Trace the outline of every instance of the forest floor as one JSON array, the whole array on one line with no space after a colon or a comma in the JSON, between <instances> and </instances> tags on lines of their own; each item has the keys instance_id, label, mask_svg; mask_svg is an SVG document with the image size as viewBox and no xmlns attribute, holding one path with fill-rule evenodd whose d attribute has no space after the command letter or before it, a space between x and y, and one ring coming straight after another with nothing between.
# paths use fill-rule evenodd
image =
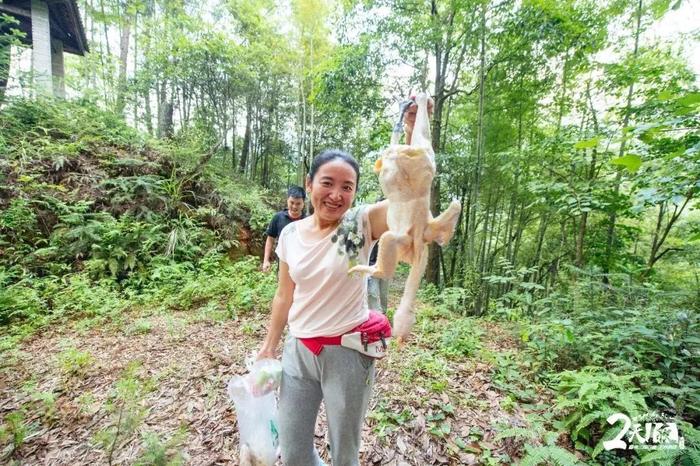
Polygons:
<instances>
[{"instance_id":1,"label":"forest floor","mask_svg":"<svg viewBox=\"0 0 700 466\"><path fill-rule=\"evenodd\" d=\"M268 314L255 312L233 318L206 306L197 310L161 312L135 311L118 322L98 323L89 319L57 325L28 339L4 355L0 367L0 418L16 419L14 432L5 432L5 443L0 437L0 463L31 465L141 464L176 464L209 465L238 463L238 438L235 412L226 394L226 384L233 375L245 373L244 359L255 351L264 336ZM500 426L524 426L524 412L506 391L494 386L493 378L501 357L516 354L517 340L500 324L478 319L461 319L455 331L455 319L444 312L423 305L410 342L400 349L392 343L388 357L377 363L376 380L363 437L361 460L362 465L509 464L522 455L522 444L496 438ZM316 446L325 460L330 460L323 409L316 429ZM546 402L546 395L534 395L538 402Z\"/></svg>"}]
</instances>

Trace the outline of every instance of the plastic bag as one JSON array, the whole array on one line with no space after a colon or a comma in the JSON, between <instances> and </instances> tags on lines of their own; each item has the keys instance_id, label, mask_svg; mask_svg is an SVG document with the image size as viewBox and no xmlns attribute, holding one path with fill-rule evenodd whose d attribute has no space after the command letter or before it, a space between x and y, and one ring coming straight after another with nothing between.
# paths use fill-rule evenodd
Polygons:
<instances>
[{"instance_id":1,"label":"plastic bag","mask_svg":"<svg viewBox=\"0 0 700 466\"><path fill-rule=\"evenodd\" d=\"M273 359L263 359L247 365L249 370L247 374L233 377L230 381L227 388L229 397L234 404L237 416L240 438L240 466L273 466L278 456L278 431L276 390L279 386L282 372L281 363Z\"/></svg>"}]
</instances>

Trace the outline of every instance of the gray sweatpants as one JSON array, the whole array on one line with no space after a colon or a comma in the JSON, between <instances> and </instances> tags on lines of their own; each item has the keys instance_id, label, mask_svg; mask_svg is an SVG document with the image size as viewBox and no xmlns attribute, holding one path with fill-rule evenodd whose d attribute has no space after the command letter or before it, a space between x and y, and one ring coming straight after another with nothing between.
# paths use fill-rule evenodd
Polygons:
<instances>
[{"instance_id":1,"label":"gray sweatpants","mask_svg":"<svg viewBox=\"0 0 700 466\"><path fill-rule=\"evenodd\" d=\"M296 338L288 337L283 351L282 362L283 369L279 405L280 444L283 464L287 466L316 466L322 464L313 442L315 426L321 401L325 402L333 466L358 466L362 426L374 379L374 359L348 348L332 345L325 346L317 357Z\"/></svg>"}]
</instances>

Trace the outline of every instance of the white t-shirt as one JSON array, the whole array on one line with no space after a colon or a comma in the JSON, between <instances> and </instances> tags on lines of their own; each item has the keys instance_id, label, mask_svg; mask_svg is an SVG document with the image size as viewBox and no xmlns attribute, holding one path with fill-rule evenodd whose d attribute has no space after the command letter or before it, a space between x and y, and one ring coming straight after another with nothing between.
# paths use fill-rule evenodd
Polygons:
<instances>
[{"instance_id":1,"label":"white t-shirt","mask_svg":"<svg viewBox=\"0 0 700 466\"><path fill-rule=\"evenodd\" d=\"M275 250L280 260L288 264L291 278L295 284L293 300L288 317L289 330L291 335L298 338L306 338L341 335L367 320L369 316L366 297L367 289L365 276L358 273L348 275L348 269L357 264L367 264L371 243L371 233L367 206L361 206L349 210L345 215L339 227L321 240L311 241L302 237L299 232L299 223L307 220L291 223L282 230Z\"/></svg>"}]
</instances>

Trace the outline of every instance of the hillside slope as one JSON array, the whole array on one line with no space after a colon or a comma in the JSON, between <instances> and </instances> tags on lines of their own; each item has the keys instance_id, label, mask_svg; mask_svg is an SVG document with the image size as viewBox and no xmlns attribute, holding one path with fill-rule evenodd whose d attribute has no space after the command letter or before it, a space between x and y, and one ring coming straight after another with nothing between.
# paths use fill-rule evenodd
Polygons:
<instances>
[{"instance_id":1,"label":"hillside slope","mask_svg":"<svg viewBox=\"0 0 700 466\"><path fill-rule=\"evenodd\" d=\"M259 252L262 245L264 227L273 212L268 197L260 188L236 177L230 169L224 167L217 153L209 154L210 141L186 133L169 142L152 140L129 127L117 116L84 102L39 101L17 100L6 106L0 115L0 216L0 325L25 321L28 317L50 313L54 307L51 283L78 274L89 282L102 284L122 291L141 292L158 276L153 272L165 266L197 270L205 259L227 255L232 257ZM207 157L207 164L198 163Z\"/></svg>"}]
</instances>

